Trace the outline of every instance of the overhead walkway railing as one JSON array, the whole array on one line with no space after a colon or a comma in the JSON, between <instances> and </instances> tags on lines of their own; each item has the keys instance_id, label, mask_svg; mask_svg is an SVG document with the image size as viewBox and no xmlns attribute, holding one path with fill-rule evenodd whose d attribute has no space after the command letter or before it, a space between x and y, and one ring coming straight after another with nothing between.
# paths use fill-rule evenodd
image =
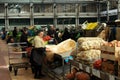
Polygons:
<instances>
[{"instance_id":1,"label":"overhead walkway railing","mask_svg":"<svg viewBox=\"0 0 120 80\"><path fill-rule=\"evenodd\" d=\"M103 0L99 0L101 1L95 0L0 0L0 3L7 3L5 2L10 3L31 3L29 2L36 3L55 3L53 2L58 3L89 3L93 2L91 3L96 2L106 2Z\"/></svg>"}]
</instances>

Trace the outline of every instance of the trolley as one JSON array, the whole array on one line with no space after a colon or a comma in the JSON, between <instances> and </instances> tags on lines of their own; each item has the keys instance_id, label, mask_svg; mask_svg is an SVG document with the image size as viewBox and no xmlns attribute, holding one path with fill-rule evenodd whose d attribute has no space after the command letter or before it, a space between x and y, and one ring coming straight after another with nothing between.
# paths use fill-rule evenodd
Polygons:
<instances>
[{"instance_id":1,"label":"trolley","mask_svg":"<svg viewBox=\"0 0 120 80\"><path fill-rule=\"evenodd\" d=\"M66 58L70 57L71 53L73 50L71 50L69 51L61 54L57 54L57 55L61 56L62 61L62 65L54 68L52 70L50 66L49 68L47 65L44 65L45 70L44 70L47 74L49 76L54 80L68 80L65 78L65 74L69 72L71 72L71 67L70 63L66 64L65 61ZM53 53L55 54L57 53ZM70 59L69 58L69 60L70 60ZM60 63L59 62L59 64L60 64Z\"/></svg>"},{"instance_id":2,"label":"trolley","mask_svg":"<svg viewBox=\"0 0 120 80\"><path fill-rule=\"evenodd\" d=\"M8 43L8 51L9 65L9 71L13 71L11 70L14 69L14 75L16 76L19 68L23 68L27 69L29 66L29 60L27 56L25 57L22 56L24 55L28 55L26 53L28 52L24 50L23 49L28 46L22 46L27 44L25 43L27 42L23 42L21 43Z\"/></svg>"}]
</instances>

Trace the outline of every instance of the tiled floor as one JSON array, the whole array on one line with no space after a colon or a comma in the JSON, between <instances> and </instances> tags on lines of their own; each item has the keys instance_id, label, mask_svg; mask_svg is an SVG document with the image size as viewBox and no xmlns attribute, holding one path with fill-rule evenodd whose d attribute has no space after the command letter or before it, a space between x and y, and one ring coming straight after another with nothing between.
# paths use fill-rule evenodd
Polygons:
<instances>
[{"instance_id":1,"label":"tiled floor","mask_svg":"<svg viewBox=\"0 0 120 80\"><path fill-rule=\"evenodd\" d=\"M13 71L11 72L8 71L8 59L9 61L8 56L7 44L4 42L6 41L0 40L0 79L4 80L9 80L11 79L6 79L7 77L11 77L12 79L13 80L36 80L34 79L34 75L33 75L31 70L29 67L28 70L26 70L22 68L18 70L18 72L17 76L15 76ZM47 76L44 76L46 77L39 79L35 79L38 80L53 80ZM3 78L4 76L4 79Z\"/></svg>"}]
</instances>

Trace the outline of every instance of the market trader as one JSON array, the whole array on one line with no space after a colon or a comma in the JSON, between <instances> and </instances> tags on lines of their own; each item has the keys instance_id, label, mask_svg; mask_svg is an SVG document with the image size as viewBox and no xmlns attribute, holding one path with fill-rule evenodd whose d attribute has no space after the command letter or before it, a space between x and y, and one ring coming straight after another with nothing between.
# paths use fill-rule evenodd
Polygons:
<instances>
[{"instance_id":1,"label":"market trader","mask_svg":"<svg viewBox=\"0 0 120 80\"><path fill-rule=\"evenodd\" d=\"M35 36L33 44L34 48L32 56L33 58L33 63L32 63L34 67L34 74L35 72L34 78L40 78L44 76L42 73L42 65L44 61L45 53L45 51L48 49L45 48L45 44L42 38L43 38L44 34L45 33L41 30L40 29L37 33L37 35Z\"/></svg>"}]
</instances>

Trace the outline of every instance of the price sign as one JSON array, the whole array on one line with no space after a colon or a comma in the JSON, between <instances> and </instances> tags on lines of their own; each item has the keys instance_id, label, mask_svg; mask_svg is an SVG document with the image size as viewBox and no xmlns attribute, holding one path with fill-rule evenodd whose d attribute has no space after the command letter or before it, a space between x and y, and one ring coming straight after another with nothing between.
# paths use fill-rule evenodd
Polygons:
<instances>
[{"instance_id":1,"label":"price sign","mask_svg":"<svg viewBox=\"0 0 120 80\"><path fill-rule=\"evenodd\" d=\"M86 72L90 73L90 67L86 66Z\"/></svg>"},{"instance_id":2,"label":"price sign","mask_svg":"<svg viewBox=\"0 0 120 80\"><path fill-rule=\"evenodd\" d=\"M83 70L83 67L81 63L79 63L79 68Z\"/></svg>"},{"instance_id":3,"label":"price sign","mask_svg":"<svg viewBox=\"0 0 120 80\"><path fill-rule=\"evenodd\" d=\"M95 75L97 74L97 71L94 69L92 69L92 74Z\"/></svg>"},{"instance_id":4,"label":"price sign","mask_svg":"<svg viewBox=\"0 0 120 80\"><path fill-rule=\"evenodd\" d=\"M100 71L98 69L97 72L96 76L99 78L101 78L100 75Z\"/></svg>"},{"instance_id":5,"label":"price sign","mask_svg":"<svg viewBox=\"0 0 120 80\"><path fill-rule=\"evenodd\" d=\"M109 80L115 80L115 77L113 75L109 75Z\"/></svg>"},{"instance_id":6,"label":"price sign","mask_svg":"<svg viewBox=\"0 0 120 80\"><path fill-rule=\"evenodd\" d=\"M99 79L100 77L100 71L95 69L92 69L92 74L98 77Z\"/></svg>"}]
</instances>

